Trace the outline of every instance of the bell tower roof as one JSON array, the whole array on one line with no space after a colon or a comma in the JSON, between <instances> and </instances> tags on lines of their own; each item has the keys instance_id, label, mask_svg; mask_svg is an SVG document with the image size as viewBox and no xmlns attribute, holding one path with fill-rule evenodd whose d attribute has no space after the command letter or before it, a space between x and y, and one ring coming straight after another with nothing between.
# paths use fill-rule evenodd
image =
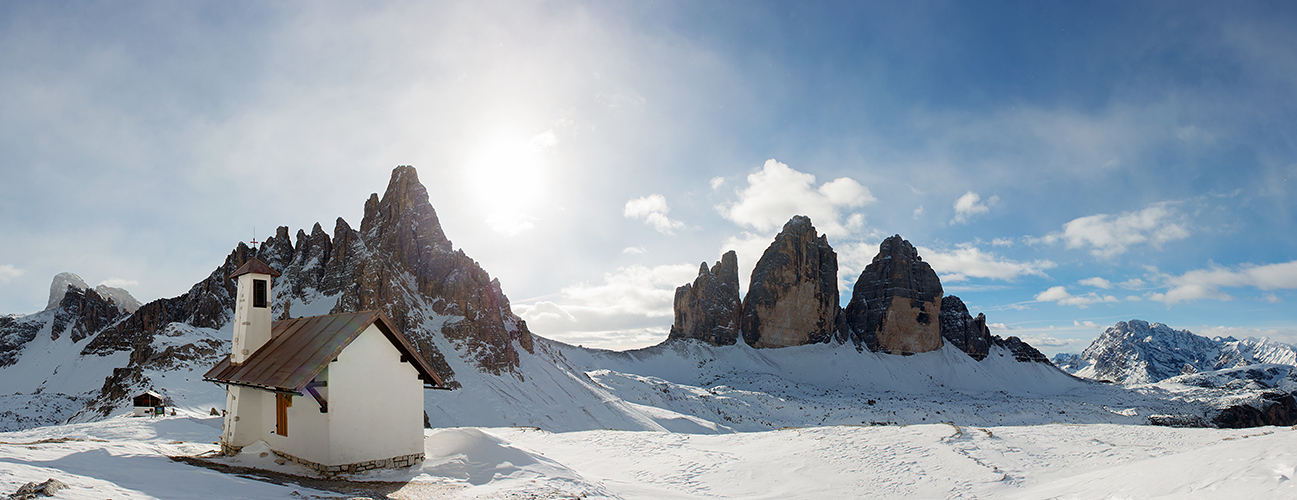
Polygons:
<instances>
[{"instance_id":1,"label":"bell tower roof","mask_svg":"<svg viewBox=\"0 0 1297 500\"><path fill-rule=\"evenodd\" d=\"M281 273L276 271L267 264L255 257L251 258L230 275L227 279L233 279L245 274L252 274L252 273L268 275L272 277L279 277Z\"/></svg>"}]
</instances>

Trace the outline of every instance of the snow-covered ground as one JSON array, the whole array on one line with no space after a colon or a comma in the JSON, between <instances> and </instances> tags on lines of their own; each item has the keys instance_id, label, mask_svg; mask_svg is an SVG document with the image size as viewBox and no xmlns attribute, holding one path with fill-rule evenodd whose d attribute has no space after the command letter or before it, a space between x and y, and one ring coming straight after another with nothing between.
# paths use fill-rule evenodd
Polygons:
<instances>
[{"instance_id":1,"label":"snow-covered ground","mask_svg":"<svg viewBox=\"0 0 1297 500\"><path fill-rule=\"evenodd\" d=\"M1143 425L1069 424L976 427L941 423L913 425L799 427L757 432L713 434L601 430L554 433L526 427L427 429L424 447L429 458L418 467L344 477L347 481L314 481L291 476L310 474L290 463L282 465L252 448L235 457L207 459L221 466L258 468L273 471L264 475L224 472L167 458L214 452L221 419L182 411L179 416L156 418L116 417L97 422L44 427L0 434L0 494L9 494L24 484L54 478L71 485L57 499L354 498L644 498L1290 498L1297 494L1297 430L1273 427L1236 430L1169 428Z\"/></svg>"}]
</instances>

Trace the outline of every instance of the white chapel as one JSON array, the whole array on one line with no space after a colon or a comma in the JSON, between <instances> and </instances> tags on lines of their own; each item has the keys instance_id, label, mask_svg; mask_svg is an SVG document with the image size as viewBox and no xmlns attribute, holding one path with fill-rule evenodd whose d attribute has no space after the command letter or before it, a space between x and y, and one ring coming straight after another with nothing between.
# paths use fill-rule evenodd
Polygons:
<instances>
[{"instance_id":1,"label":"white chapel","mask_svg":"<svg viewBox=\"0 0 1297 500\"><path fill-rule=\"evenodd\" d=\"M444 381L413 348L411 343L380 310L271 321L271 279L281 274L253 256L229 277L237 280L232 352L205 375L203 379L227 385L227 403L220 443L223 453L230 454L263 440L275 454L329 475L373 469L411 466L423 460L423 388L446 388Z\"/></svg>"}]
</instances>

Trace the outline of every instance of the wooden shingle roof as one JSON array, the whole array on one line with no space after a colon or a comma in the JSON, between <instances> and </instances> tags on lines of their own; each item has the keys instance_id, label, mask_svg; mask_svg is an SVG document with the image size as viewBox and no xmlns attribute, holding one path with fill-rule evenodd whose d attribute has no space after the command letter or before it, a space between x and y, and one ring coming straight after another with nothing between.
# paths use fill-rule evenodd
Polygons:
<instances>
[{"instance_id":1,"label":"wooden shingle roof","mask_svg":"<svg viewBox=\"0 0 1297 500\"><path fill-rule=\"evenodd\" d=\"M232 365L228 355L204 375L204 380L223 383L256 387L274 391L300 393L334 359L371 324L376 325L388 340L401 352L402 360L410 362L416 369L425 385L431 388L446 388L446 384L417 352L405 337L380 310L291 319L272 322L272 338L240 365Z\"/></svg>"}]
</instances>

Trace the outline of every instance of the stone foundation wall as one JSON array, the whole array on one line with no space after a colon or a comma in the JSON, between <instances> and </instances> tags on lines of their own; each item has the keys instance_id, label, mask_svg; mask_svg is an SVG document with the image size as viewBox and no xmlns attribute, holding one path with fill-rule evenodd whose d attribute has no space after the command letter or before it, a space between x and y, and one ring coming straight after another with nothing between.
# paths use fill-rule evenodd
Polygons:
<instances>
[{"instance_id":1,"label":"stone foundation wall","mask_svg":"<svg viewBox=\"0 0 1297 500\"><path fill-rule=\"evenodd\" d=\"M375 469L400 468L412 466L422 462L426 456L422 453L406 455L384 459L356 463L331 466L317 463L274 450L271 450L275 455L292 462L306 466L325 476L332 476L344 473L352 474Z\"/></svg>"}]
</instances>

